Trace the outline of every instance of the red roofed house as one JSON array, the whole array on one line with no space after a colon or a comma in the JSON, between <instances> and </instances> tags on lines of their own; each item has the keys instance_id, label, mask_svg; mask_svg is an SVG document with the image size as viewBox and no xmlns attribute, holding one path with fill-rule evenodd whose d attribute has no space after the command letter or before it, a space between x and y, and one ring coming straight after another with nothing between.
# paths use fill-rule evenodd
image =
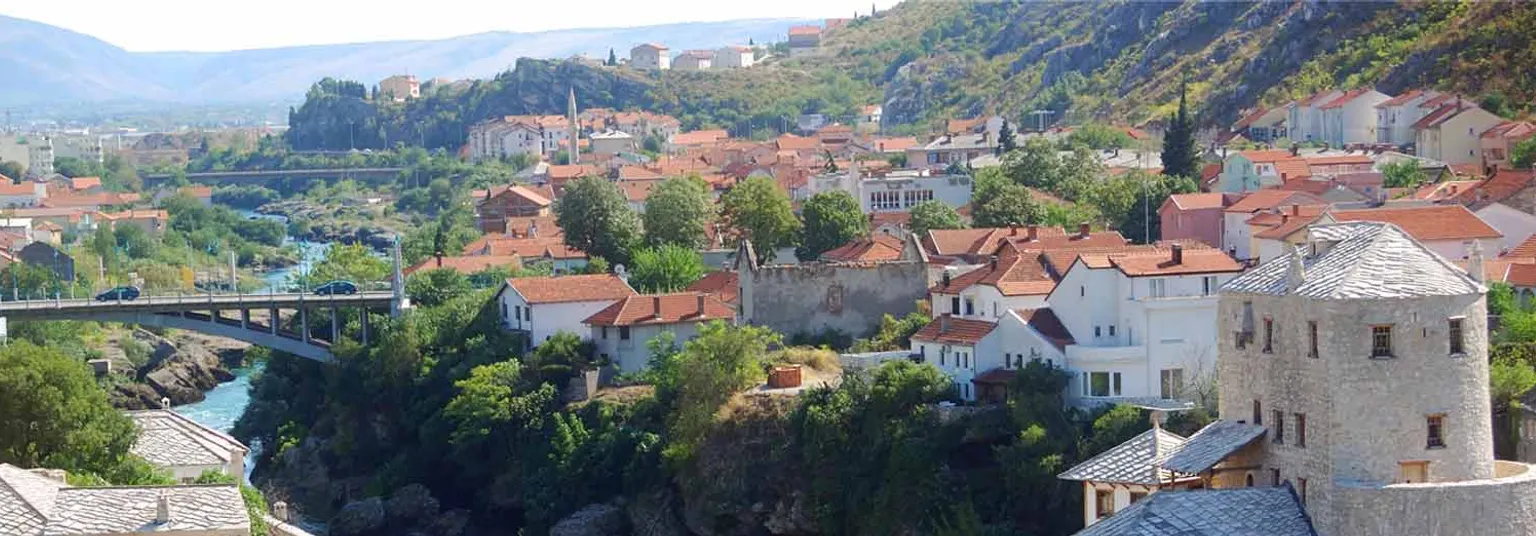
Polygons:
<instances>
[{"instance_id":1,"label":"red roofed house","mask_svg":"<svg viewBox=\"0 0 1536 536\"><path fill-rule=\"evenodd\" d=\"M522 266L520 257L513 255L472 255L470 256L434 256L403 270L404 275L408 276L421 271L437 269L448 269L467 275L472 274L494 268L504 267L515 270Z\"/></svg>"},{"instance_id":2,"label":"red roofed house","mask_svg":"<svg viewBox=\"0 0 1536 536\"><path fill-rule=\"evenodd\" d=\"M157 235L162 232L168 223L168 212L164 210L150 210L140 209L138 210L127 210L113 213L101 212L96 213L98 227L104 225L110 228L120 225L134 225L153 235Z\"/></svg>"},{"instance_id":3,"label":"red roofed house","mask_svg":"<svg viewBox=\"0 0 1536 536\"><path fill-rule=\"evenodd\" d=\"M1481 164L1482 134L1504 122L1502 118L1457 97L1444 104L1412 125L1416 133L1416 151L1418 156L1440 161L1449 164Z\"/></svg>"},{"instance_id":4,"label":"red roofed house","mask_svg":"<svg viewBox=\"0 0 1536 536\"><path fill-rule=\"evenodd\" d=\"M708 321L719 320L734 323L736 315L734 307L720 300L718 296L702 292L690 291L681 293L627 296L588 317L582 322L589 327L589 336L596 346L599 359L610 360L622 374L643 371L651 355L646 343L665 332L672 332L674 343L680 345L697 336L699 326Z\"/></svg>"},{"instance_id":5,"label":"red roofed house","mask_svg":"<svg viewBox=\"0 0 1536 536\"><path fill-rule=\"evenodd\" d=\"M943 314L936 317L911 337L912 350L922 361L935 365L952 379L955 391L962 399L986 402L1002 402L1006 397L1006 385L1018 370L1030 361L1038 360L1062 366L1062 348L1072 342L1072 335L1064 330L1051 308L1008 310L995 320L963 318Z\"/></svg>"},{"instance_id":6,"label":"red roofed house","mask_svg":"<svg viewBox=\"0 0 1536 536\"><path fill-rule=\"evenodd\" d=\"M1338 147L1348 144L1375 144L1378 139L1378 131L1376 105L1388 101L1391 97L1373 89L1363 88L1347 91L1342 95L1319 106L1323 129L1323 136L1321 140L1333 146Z\"/></svg>"},{"instance_id":7,"label":"red roofed house","mask_svg":"<svg viewBox=\"0 0 1536 536\"><path fill-rule=\"evenodd\" d=\"M1273 188L1289 181L1310 177L1312 173L1306 160L1287 150L1249 150L1230 153L1223 164L1222 171L1211 191L1216 192L1235 193L1250 192L1266 188Z\"/></svg>"},{"instance_id":8,"label":"red roofed house","mask_svg":"<svg viewBox=\"0 0 1536 536\"><path fill-rule=\"evenodd\" d=\"M42 182L26 181L15 183L6 180L0 182L0 207L8 208L27 207L37 206L48 197L46 184Z\"/></svg>"},{"instance_id":9,"label":"red roofed house","mask_svg":"<svg viewBox=\"0 0 1536 536\"><path fill-rule=\"evenodd\" d=\"M1388 207L1358 210L1334 210L1329 213L1333 220L1340 222L1359 221L1374 221L1392 223L1414 238L1445 258L1453 260L1467 258L1471 241L1478 241L1485 252L1500 251L1499 240L1503 235L1465 207L1458 205L1434 205L1426 206Z\"/></svg>"},{"instance_id":10,"label":"red roofed house","mask_svg":"<svg viewBox=\"0 0 1536 536\"><path fill-rule=\"evenodd\" d=\"M556 273L567 273L585 268L588 262L588 256L583 252L566 246L561 235L544 236L535 231L530 235L521 235L506 233L485 235L465 246L461 254L468 256L517 256L523 265L549 263Z\"/></svg>"},{"instance_id":11,"label":"red roofed house","mask_svg":"<svg viewBox=\"0 0 1536 536\"><path fill-rule=\"evenodd\" d=\"M1241 274L1245 266L1220 250L1175 244L1167 247L1137 246L1105 254L1080 254L1046 300L1075 343L1065 347L1063 367L1075 376L1066 393L1086 405L1126 399L1192 400L1197 393L1191 388L1210 381L1214 376L1217 353L1217 291L1224 283Z\"/></svg>"},{"instance_id":12,"label":"red roofed house","mask_svg":"<svg viewBox=\"0 0 1536 536\"><path fill-rule=\"evenodd\" d=\"M1506 121L1485 132L1481 135L1480 144L1483 156L1482 161L1483 166L1494 169L1509 169L1513 168L1511 161L1512 151L1519 142L1529 139L1536 134L1536 124L1525 121Z\"/></svg>"},{"instance_id":13,"label":"red roofed house","mask_svg":"<svg viewBox=\"0 0 1536 536\"><path fill-rule=\"evenodd\" d=\"M789 28L788 36L789 58L795 58L815 54L820 47L822 28L814 25L802 25Z\"/></svg>"},{"instance_id":14,"label":"red roofed house","mask_svg":"<svg viewBox=\"0 0 1536 536\"><path fill-rule=\"evenodd\" d=\"M713 295L725 303L735 306L738 302L740 287L739 276L735 271L710 271L698 280L688 286L685 290L705 293Z\"/></svg>"},{"instance_id":15,"label":"red roofed house","mask_svg":"<svg viewBox=\"0 0 1536 536\"><path fill-rule=\"evenodd\" d=\"M1241 196L1232 194L1213 193L1174 194L1162 203L1158 211L1160 222L1159 240L1198 240L1212 247L1221 247L1224 225L1223 210Z\"/></svg>"},{"instance_id":16,"label":"red roofed house","mask_svg":"<svg viewBox=\"0 0 1536 536\"><path fill-rule=\"evenodd\" d=\"M891 235L876 233L867 238L858 238L838 247L823 253L819 259L824 262L871 262L894 261L900 259L906 243L903 239Z\"/></svg>"},{"instance_id":17,"label":"red roofed house","mask_svg":"<svg viewBox=\"0 0 1536 536\"><path fill-rule=\"evenodd\" d=\"M1515 247L1536 232L1536 186L1536 171L1501 169L1485 180L1475 182L1472 186L1459 188L1456 194L1445 199L1446 203L1456 203L1467 207L1480 219L1499 231L1503 236L1497 249L1484 247L1488 255ZM1453 184L1465 184L1469 181L1453 181Z\"/></svg>"},{"instance_id":18,"label":"red roofed house","mask_svg":"<svg viewBox=\"0 0 1536 536\"><path fill-rule=\"evenodd\" d=\"M1247 113L1230 127L1230 131L1256 142L1268 142L1286 137L1285 123L1287 116L1287 109L1283 107L1267 108L1260 107Z\"/></svg>"},{"instance_id":19,"label":"red roofed house","mask_svg":"<svg viewBox=\"0 0 1536 536\"><path fill-rule=\"evenodd\" d=\"M484 198L476 200L477 225L482 232L505 232L508 219L518 217L548 216L551 210L552 200L530 187L522 185L507 185L487 190Z\"/></svg>"},{"instance_id":20,"label":"red roofed house","mask_svg":"<svg viewBox=\"0 0 1536 536\"><path fill-rule=\"evenodd\" d=\"M564 331L580 335L588 332L583 322L594 314L623 299L637 294L624 279L612 274L509 278L496 293L495 300L499 303L501 323L505 329L526 332L529 336L529 348L536 346L560 331Z\"/></svg>"},{"instance_id":21,"label":"red roofed house","mask_svg":"<svg viewBox=\"0 0 1536 536\"><path fill-rule=\"evenodd\" d=\"M1400 146L1405 146L1415 142L1415 132L1411 126L1434 109L1422 106L1428 101L1442 95L1437 91L1411 90L1376 105L1378 142Z\"/></svg>"},{"instance_id":22,"label":"red roofed house","mask_svg":"<svg viewBox=\"0 0 1536 536\"><path fill-rule=\"evenodd\" d=\"M1327 205L1327 201L1314 194L1298 191L1269 189L1249 193L1223 209L1223 219L1221 248L1238 260L1249 260L1256 252L1251 251L1251 231L1249 220L1259 212L1292 205Z\"/></svg>"}]
</instances>

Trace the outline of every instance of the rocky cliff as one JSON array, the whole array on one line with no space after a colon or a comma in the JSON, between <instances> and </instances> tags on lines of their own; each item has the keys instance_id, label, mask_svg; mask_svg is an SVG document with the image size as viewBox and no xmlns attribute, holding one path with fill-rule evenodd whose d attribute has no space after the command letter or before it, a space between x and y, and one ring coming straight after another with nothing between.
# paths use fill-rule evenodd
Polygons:
<instances>
[{"instance_id":1,"label":"rocky cliff","mask_svg":"<svg viewBox=\"0 0 1536 536\"><path fill-rule=\"evenodd\" d=\"M221 383L235 378L228 369L241 366L248 344L190 333L176 333L167 337L142 329L136 328L130 331L116 333L110 340L104 355L113 361L115 370L122 370L128 381L114 381L111 395L114 406L125 409L160 408L161 398L168 398L173 406L203 401L205 392ZM126 352L127 347L139 348Z\"/></svg>"}]
</instances>

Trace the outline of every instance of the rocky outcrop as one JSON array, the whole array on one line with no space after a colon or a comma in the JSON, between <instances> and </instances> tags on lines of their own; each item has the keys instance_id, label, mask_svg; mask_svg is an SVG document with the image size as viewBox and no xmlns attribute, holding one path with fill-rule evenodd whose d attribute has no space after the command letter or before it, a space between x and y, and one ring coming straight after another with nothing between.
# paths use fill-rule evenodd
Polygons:
<instances>
[{"instance_id":1,"label":"rocky outcrop","mask_svg":"<svg viewBox=\"0 0 1536 536\"><path fill-rule=\"evenodd\" d=\"M331 536L347 536L376 534L384 527L386 519L384 500L378 497L371 497L366 499L351 502L344 506L330 521L328 526Z\"/></svg>"},{"instance_id":2,"label":"rocky outcrop","mask_svg":"<svg viewBox=\"0 0 1536 536\"><path fill-rule=\"evenodd\" d=\"M677 496L669 487L643 493L627 503L625 511L633 536L690 536L689 532L678 517L677 512L679 508Z\"/></svg>"},{"instance_id":3,"label":"rocky outcrop","mask_svg":"<svg viewBox=\"0 0 1536 536\"><path fill-rule=\"evenodd\" d=\"M377 207L338 206L319 206L300 198L269 203L257 209L258 213L284 216L291 221L302 221L308 224L289 229L295 233L294 238L315 242L330 242L346 244L361 244L381 251L391 247L394 236L402 231L380 216Z\"/></svg>"},{"instance_id":4,"label":"rocky outcrop","mask_svg":"<svg viewBox=\"0 0 1536 536\"><path fill-rule=\"evenodd\" d=\"M115 382L111 398L115 406L126 409L160 408L162 398L169 399L172 405L195 403L204 400L204 393L221 383L235 379L229 368L240 366L247 344L189 333L177 333L168 338L143 329L134 329L117 337L118 344L110 348L114 351L104 353L120 367L130 370L131 381ZM148 349L147 360L136 367L121 349L126 344Z\"/></svg>"},{"instance_id":5,"label":"rocky outcrop","mask_svg":"<svg viewBox=\"0 0 1536 536\"><path fill-rule=\"evenodd\" d=\"M609 504L591 504L573 513L555 524L549 531L550 536L618 536L623 534L625 516L623 510L616 506Z\"/></svg>"}]
</instances>

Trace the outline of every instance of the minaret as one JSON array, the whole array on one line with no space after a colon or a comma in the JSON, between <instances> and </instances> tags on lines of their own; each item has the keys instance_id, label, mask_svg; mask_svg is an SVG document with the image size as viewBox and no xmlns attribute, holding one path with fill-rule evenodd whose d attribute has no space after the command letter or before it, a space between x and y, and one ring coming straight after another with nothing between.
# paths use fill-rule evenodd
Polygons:
<instances>
[{"instance_id":1,"label":"minaret","mask_svg":"<svg viewBox=\"0 0 1536 536\"><path fill-rule=\"evenodd\" d=\"M569 143L569 164L575 165L579 163L579 122L577 116L577 110L573 87L569 90L568 99Z\"/></svg>"}]
</instances>

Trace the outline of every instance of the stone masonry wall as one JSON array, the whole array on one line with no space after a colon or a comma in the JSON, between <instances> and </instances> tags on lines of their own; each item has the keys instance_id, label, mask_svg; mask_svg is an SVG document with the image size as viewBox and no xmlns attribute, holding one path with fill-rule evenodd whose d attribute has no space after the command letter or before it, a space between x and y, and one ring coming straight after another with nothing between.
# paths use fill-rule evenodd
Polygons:
<instances>
[{"instance_id":1,"label":"stone masonry wall","mask_svg":"<svg viewBox=\"0 0 1536 536\"><path fill-rule=\"evenodd\" d=\"M927 278L925 264L908 261L867 264L826 264L816 263L794 266L766 266L751 270L742 270L740 279L742 311L746 323L768 327L787 335L800 333L813 334L830 328L858 338L876 330L884 314L902 316L915 310L917 301L926 298Z\"/></svg>"},{"instance_id":2,"label":"stone masonry wall","mask_svg":"<svg viewBox=\"0 0 1536 536\"><path fill-rule=\"evenodd\" d=\"M1409 534L1426 536L1519 535L1536 534L1536 475L1528 465L1498 462L1505 467L1519 466L1525 473L1501 479L1439 484L1409 484L1380 487L1337 487L1332 505L1337 521L1329 531L1318 527L1322 536L1396 536Z\"/></svg>"}]
</instances>

